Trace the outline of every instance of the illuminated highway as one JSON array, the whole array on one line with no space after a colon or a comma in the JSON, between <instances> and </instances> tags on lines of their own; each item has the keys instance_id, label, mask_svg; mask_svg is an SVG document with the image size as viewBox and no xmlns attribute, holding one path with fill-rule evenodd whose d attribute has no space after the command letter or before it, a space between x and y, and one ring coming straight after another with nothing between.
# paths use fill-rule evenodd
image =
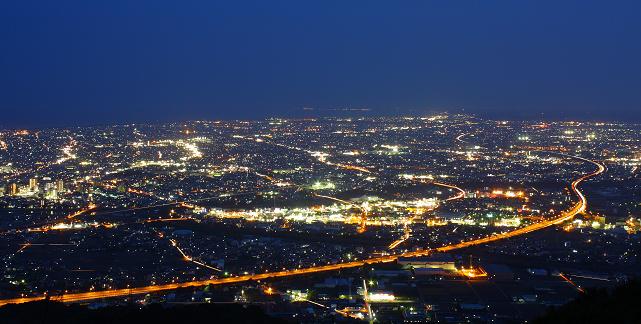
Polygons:
<instances>
[{"instance_id":1,"label":"illuminated highway","mask_svg":"<svg viewBox=\"0 0 641 324\"><path fill-rule=\"evenodd\" d=\"M404 232L402 237L392 242L388 247L390 250L394 249L400 245L411 237L411 231L410 222L415 218L413 218L404 224ZM465 197L466 192L462 189L456 186L448 184L433 181L432 184L456 190L458 192L456 195L446 198L444 202L461 199Z\"/></svg>"},{"instance_id":2,"label":"illuminated highway","mask_svg":"<svg viewBox=\"0 0 641 324\"><path fill-rule=\"evenodd\" d=\"M571 184L571 190L580 199L570 210L563 212L555 218L533 224L511 231L493 235L487 237L444 246L434 249L426 249L386 256L369 258L369 259L306 268L256 274L252 274L198 281L194 281L130 288L74 293L53 297L52 299L63 302L75 302L106 298L145 294L183 288L196 287L208 285L219 285L286 277L352 268L372 264L392 262L401 257L411 257L428 255L434 252L444 252L493 242L529 233L562 223L585 211L587 207L587 199L577 187L584 181L605 172L605 166L600 163L576 156L568 156L577 159L594 164L597 169L574 180ZM46 297L46 296L9 299L0 300L0 306L11 303L21 303L40 300Z\"/></svg>"},{"instance_id":3,"label":"illuminated highway","mask_svg":"<svg viewBox=\"0 0 641 324\"><path fill-rule=\"evenodd\" d=\"M559 273L559 277L560 277L565 281L571 285L580 292L582 293L586 293L584 289L579 286L573 281L565 275L563 273Z\"/></svg>"},{"instance_id":4,"label":"illuminated highway","mask_svg":"<svg viewBox=\"0 0 641 324\"><path fill-rule=\"evenodd\" d=\"M432 184L456 190L459 192L455 195L444 200L445 201L449 201L461 199L465 197L466 192L462 189L456 186L444 183L437 182L433 181Z\"/></svg>"},{"instance_id":5,"label":"illuminated highway","mask_svg":"<svg viewBox=\"0 0 641 324\"><path fill-rule=\"evenodd\" d=\"M464 143L468 143L468 142L462 139L464 137L469 134L465 133L462 133L464 134L461 134L455 138L457 142L458 141Z\"/></svg>"},{"instance_id":6,"label":"illuminated highway","mask_svg":"<svg viewBox=\"0 0 641 324\"><path fill-rule=\"evenodd\" d=\"M182 255L183 259L188 262L191 262L198 265L218 272L222 272L222 270L211 266L204 263L196 260L192 257L188 255L180 248L175 240L171 239L169 240L172 246L176 248L178 252Z\"/></svg>"},{"instance_id":7,"label":"illuminated highway","mask_svg":"<svg viewBox=\"0 0 641 324\"><path fill-rule=\"evenodd\" d=\"M323 198L338 202L361 210L361 218L359 226L357 232L361 234L365 232L367 227L367 210L364 208L348 201L333 197L314 193L313 195L320 198Z\"/></svg>"},{"instance_id":8,"label":"illuminated highway","mask_svg":"<svg viewBox=\"0 0 641 324\"><path fill-rule=\"evenodd\" d=\"M83 214L93 210L97 208L97 205L90 203L88 206L80 210L65 217L68 219L73 219Z\"/></svg>"}]
</instances>

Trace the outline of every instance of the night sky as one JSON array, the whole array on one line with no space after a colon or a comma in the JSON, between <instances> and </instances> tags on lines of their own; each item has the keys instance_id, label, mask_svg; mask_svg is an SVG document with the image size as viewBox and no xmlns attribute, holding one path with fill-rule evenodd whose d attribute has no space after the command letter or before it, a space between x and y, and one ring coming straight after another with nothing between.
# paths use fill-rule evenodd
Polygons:
<instances>
[{"instance_id":1,"label":"night sky","mask_svg":"<svg viewBox=\"0 0 641 324\"><path fill-rule=\"evenodd\" d=\"M251 119L275 117L346 114L332 109L369 107L371 115L419 115L434 111L466 112L497 119L534 119L633 120L641 123L641 1L451 1L220 1L35 1L0 1L0 128L41 127L204 119Z\"/></svg>"}]
</instances>

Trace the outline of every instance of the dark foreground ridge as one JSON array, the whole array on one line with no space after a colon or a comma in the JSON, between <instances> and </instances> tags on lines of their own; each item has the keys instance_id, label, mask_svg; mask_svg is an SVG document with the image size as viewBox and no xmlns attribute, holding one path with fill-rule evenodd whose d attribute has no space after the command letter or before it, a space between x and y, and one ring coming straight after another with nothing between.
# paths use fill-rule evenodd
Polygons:
<instances>
[{"instance_id":1,"label":"dark foreground ridge","mask_svg":"<svg viewBox=\"0 0 641 324\"><path fill-rule=\"evenodd\" d=\"M216 323L284 323L279 320L268 316L257 306L246 306L238 304L206 304L174 305L170 307L154 304L141 308L137 306L115 306L93 309L80 305L66 305L59 302L43 301L21 304L11 304L0 308L0 323L15 324L66 323L64 324L89 323L104 324L111 323L203 323L207 322Z\"/></svg>"},{"instance_id":2,"label":"dark foreground ridge","mask_svg":"<svg viewBox=\"0 0 641 324\"><path fill-rule=\"evenodd\" d=\"M534 321L534 323L625 323L641 323L641 280L637 279L619 287L610 292L604 289L596 290L590 290L585 294L573 301L556 309L551 310L548 314Z\"/></svg>"}]
</instances>

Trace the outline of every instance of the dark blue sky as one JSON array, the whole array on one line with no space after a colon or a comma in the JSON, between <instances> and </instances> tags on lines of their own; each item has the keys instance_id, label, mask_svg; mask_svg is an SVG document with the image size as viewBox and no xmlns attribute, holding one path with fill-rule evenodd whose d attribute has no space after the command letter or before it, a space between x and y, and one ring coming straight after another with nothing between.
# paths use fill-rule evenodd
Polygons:
<instances>
[{"instance_id":1,"label":"dark blue sky","mask_svg":"<svg viewBox=\"0 0 641 324\"><path fill-rule=\"evenodd\" d=\"M466 111L493 118L530 118L543 116L553 118L641 120L641 1L449 1L199 1L19 1L0 1L0 128L98 124L132 121L161 121L199 119L258 118L269 116L305 116L302 107L330 108L369 107L373 114L419 113L432 110Z\"/></svg>"}]
</instances>

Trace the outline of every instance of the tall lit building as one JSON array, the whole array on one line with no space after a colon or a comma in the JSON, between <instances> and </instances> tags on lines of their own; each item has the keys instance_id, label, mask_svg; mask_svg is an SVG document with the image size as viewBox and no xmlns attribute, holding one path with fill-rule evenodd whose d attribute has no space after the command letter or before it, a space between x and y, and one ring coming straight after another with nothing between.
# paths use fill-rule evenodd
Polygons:
<instances>
[{"instance_id":1,"label":"tall lit building","mask_svg":"<svg viewBox=\"0 0 641 324\"><path fill-rule=\"evenodd\" d=\"M58 193L60 193L64 192L64 184L63 180L58 180L57 179L55 188Z\"/></svg>"},{"instance_id":2,"label":"tall lit building","mask_svg":"<svg viewBox=\"0 0 641 324\"><path fill-rule=\"evenodd\" d=\"M16 183L11 183L9 186L9 195L13 196L17 195L18 191L18 187Z\"/></svg>"},{"instance_id":3,"label":"tall lit building","mask_svg":"<svg viewBox=\"0 0 641 324\"><path fill-rule=\"evenodd\" d=\"M35 192L38 191L38 180L35 178L31 178L29 181L29 189L31 192Z\"/></svg>"}]
</instances>

